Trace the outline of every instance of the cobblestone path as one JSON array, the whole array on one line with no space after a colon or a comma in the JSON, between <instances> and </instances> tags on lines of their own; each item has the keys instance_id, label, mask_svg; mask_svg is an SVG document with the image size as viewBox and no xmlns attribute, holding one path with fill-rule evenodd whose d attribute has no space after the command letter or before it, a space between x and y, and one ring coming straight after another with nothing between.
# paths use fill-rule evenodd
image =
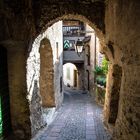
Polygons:
<instances>
[{"instance_id":1,"label":"cobblestone path","mask_svg":"<svg viewBox=\"0 0 140 140\"><path fill-rule=\"evenodd\" d=\"M64 102L62 106L59 110L57 116L54 121L50 124L48 128L45 129L35 138L32 140L108 140L110 139L110 135L108 133L104 128L102 121L102 108L97 105L92 101L90 96L87 94L82 94L82 92L80 92L73 90L74 91L71 90L67 91L66 92L64 98Z\"/></svg>"}]
</instances>

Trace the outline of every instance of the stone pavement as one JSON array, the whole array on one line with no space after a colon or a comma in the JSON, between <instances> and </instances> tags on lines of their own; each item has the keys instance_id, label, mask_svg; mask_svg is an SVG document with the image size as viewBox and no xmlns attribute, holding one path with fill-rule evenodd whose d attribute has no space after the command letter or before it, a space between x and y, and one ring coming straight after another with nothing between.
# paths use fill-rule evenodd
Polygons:
<instances>
[{"instance_id":1,"label":"stone pavement","mask_svg":"<svg viewBox=\"0 0 140 140\"><path fill-rule=\"evenodd\" d=\"M82 92L74 90L68 90L65 92L64 101L64 102L62 106L59 110L57 115L54 121L46 128L35 138L32 140L110 140L110 136L109 134L104 128L102 121L102 108L92 101L91 96L90 96L87 94L82 94Z\"/></svg>"}]
</instances>

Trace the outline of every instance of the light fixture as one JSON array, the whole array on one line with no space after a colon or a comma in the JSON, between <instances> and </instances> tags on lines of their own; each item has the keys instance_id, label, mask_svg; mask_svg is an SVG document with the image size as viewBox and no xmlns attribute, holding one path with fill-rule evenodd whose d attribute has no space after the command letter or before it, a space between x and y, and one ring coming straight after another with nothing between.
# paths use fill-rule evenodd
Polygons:
<instances>
[{"instance_id":1,"label":"light fixture","mask_svg":"<svg viewBox=\"0 0 140 140\"><path fill-rule=\"evenodd\" d=\"M82 40L78 39L75 46L75 50L78 56L80 57L80 56L83 51L84 44Z\"/></svg>"}]
</instances>

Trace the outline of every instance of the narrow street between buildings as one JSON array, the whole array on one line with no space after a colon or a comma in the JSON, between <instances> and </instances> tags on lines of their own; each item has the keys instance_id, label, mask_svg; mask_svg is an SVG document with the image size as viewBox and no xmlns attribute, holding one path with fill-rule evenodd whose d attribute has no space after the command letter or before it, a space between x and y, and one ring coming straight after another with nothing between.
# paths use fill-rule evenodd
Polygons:
<instances>
[{"instance_id":1,"label":"narrow street between buildings","mask_svg":"<svg viewBox=\"0 0 140 140\"><path fill-rule=\"evenodd\" d=\"M33 140L107 140L111 139L109 134L105 129L103 125L102 118L102 109L103 108L98 105L92 100L90 95L84 93L84 92L76 90L70 90L70 89L65 91L64 98L64 102L62 106L58 111L55 120L46 128L40 132L36 136Z\"/></svg>"}]
</instances>

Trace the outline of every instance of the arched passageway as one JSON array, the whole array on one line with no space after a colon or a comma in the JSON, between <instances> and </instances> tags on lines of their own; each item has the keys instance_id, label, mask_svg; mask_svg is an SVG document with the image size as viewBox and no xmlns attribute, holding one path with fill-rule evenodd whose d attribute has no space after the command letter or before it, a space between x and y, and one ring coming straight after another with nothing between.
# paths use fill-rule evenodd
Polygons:
<instances>
[{"instance_id":1,"label":"arched passageway","mask_svg":"<svg viewBox=\"0 0 140 140\"><path fill-rule=\"evenodd\" d=\"M139 84L138 77L140 77L139 66L140 62L139 39L139 21L138 19L140 14L139 7L139 0L131 1L124 1L122 2L118 0L109 0L105 2L103 0L91 1L93 0L85 1L76 1L72 0L66 1L62 0L61 2L52 0L52 1L46 0L48 1L35 1L31 0L27 2L27 1L17 1L11 4L9 1L3 1L1 3L2 12L0 13L1 17L0 28L1 33L0 38L0 44L4 44L4 47L8 46L8 61L9 87L10 95L14 98L10 98L12 102L12 114L11 112L12 120L12 127L14 131L18 138L30 139L31 134L30 132L29 111L29 107L28 102L26 99L27 92L26 81L26 62L27 56L31 50L32 43L34 39L38 35L45 30L54 23L62 17L69 18L69 14L71 14L82 19L80 15L87 17L87 21L94 25L96 31L99 38L101 38L102 52L105 52L107 56L110 61L112 66L118 64L122 69L122 76L120 90L120 97L118 113L116 121L114 128L114 133L113 138L122 140L130 138L134 140L139 138L139 108L138 110L139 102ZM109 106L110 101L106 98L105 108ZM107 83L108 87L114 83L109 79ZM111 92L111 90L107 90L108 96ZM61 77L58 78L59 82ZM108 118L106 121L108 124ZM17 66L18 68L18 74L17 71ZM99 37L100 35L103 37Z\"/></svg>"},{"instance_id":2,"label":"arched passageway","mask_svg":"<svg viewBox=\"0 0 140 140\"><path fill-rule=\"evenodd\" d=\"M79 82L78 75L78 71L75 65L71 63L67 63L63 65L63 81L65 86L74 88L78 88L78 80Z\"/></svg>"},{"instance_id":3,"label":"arched passageway","mask_svg":"<svg viewBox=\"0 0 140 140\"><path fill-rule=\"evenodd\" d=\"M85 69L84 60L82 60L82 62L77 59L74 62L74 55L72 55L72 46L71 48L71 52L70 52L66 54L70 56L70 59L65 57L62 64L59 57L57 57L59 52L57 40L56 43L57 44L50 46L53 48L57 47L56 48L56 53L52 53L55 54L50 56L49 54L50 52L45 51L43 56L40 50L40 60L42 63L46 63L46 61L47 57L43 59L42 59L45 54L45 56L49 55L49 57L50 59L50 57L54 59L56 58L58 60L56 61L62 65L63 63L67 63L64 66L68 64L66 61L73 61L75 65L77 67L78 73L76 71L74 75L74 70L76 70L76 68L72 68L72 64L65 68L64 67L63 76L65 79L66 77L70 80L64 80L64 84L70 87L74 87L75 83L77 83L77 85L81 85L78 87L80 87L81 91L77 92L76 90L74 91L69 91L69 89L63 92L65 92L69 94L73 93L73 92L77 94L75 98L77 98L77 100L74 100L74 97L71 95L69 95L70 100L72 98L74 101L70 101L71 104L75 104L75 107L75 108L68 108L69 109L72 111L70 112L69 112L73 118L74 122L76 118L75 116L79 115L81 115L76 112L74 112L78 109L74 109L79 107L80 110L81 104L79 106L79 102L77 103L73 103L78 100L80 100L82 103L83 101L85 99L85 101L87 100L86 99L88 95L86 94L85 97L83 100L82 98L81 100L83 92L85 94L86 92L84 92L82 90L85 90L85 85L89 86L90 85L86 83L85 78L85 73L89 76L89 72L88 75L86 70L85 72ZM79 113L84 114L82 113L87 112L85 114L87 113L87 116L85 115L86 116L83 115L83 120L83 124L80 125L85 125L86 124L84 121L86 118L84 117L87 117L87 126L83 130L83 134L89 128L88 123L94 123L95 120L94 119L90 119L88 118L90 113L90 110L88 113L88 111L86 112L86 102L85 102L84 101L83 107L85 110L81 110ZM66 108L64 111L62 108L62 110L64 117L64 121L62 116L61 116L62 118L58 118L62 121L66 122L70 120L69 116L66 120L65 115L67 113L67 107L66 106L63 108ZM89 132L85 135L82 136L84 138L85 138L89 137L90 133L93 137L94 130L96 126L92 125L92 130L93 132ZM99 119L100 123L99 124L101 128L104 132L105 133L100 135L107 138L105 130L103 129L101 119L99 115ZM46 67L45 65L42 65L44 69L42 72L46 72L44 75L41 73L40 72L40 77L44 77L43 78L49 74L50 73L45 71ZM70 121L69 126L74 128L70 130L72 131L76 129L78 129L81 127L78 125L76 125L76 128ZM87 54L90 55L90 52L89 45L86 45L87 48L85 56L82 58L87 58ZM91 103L91 107L95 108L93 109L91 114L93 114L96 109L98 110L98 106L96 106L94 107ZM90 66L89 61L90 61L88 57L86 60L87 65ZM94 35L93 39L95 42L92 43L93 44L95 45L95 43L96 36ZM77 81L75 82L75 76L79 78L78 83ZM60 130L56 130L59 131L61 131L63 134L63 129L59 128L55 128ZM50 131L47 137L46 135L45 137L49 139L49 137L48 136L52 133ZM64 132L65 134L63 135L67 135L69 138L71 135L72 134L67 134ZM70 106L71 106L68 101L65 105ZM79 137L82 138L76 134L76 135L73 137L75 138ZM57 125L57 123L60 123L60 126L62 122L59 122L59 121L55 124L53 125ZM56 133L58 132L51 134L53 135L60 135ZM42 136L37 138L37 139L43 137L44 137L44 134L42 134ZM86 78L88 79L86 79L89 83L89 77ZM47 89L46 91L45 89L44 96L46 92L47 94ZM56 131L53 128L52 126L52 131ZM56 101L59 99L55 98L55 102ZM59 139L63 139L64 138L63 136ZM71 82L71 75L73 80ZM51 84L47 81L45 83ZM49 68L53 68L50 66L49 64ZM81 133L81 130L79 130L79 133ZM97 136L98 139L101 136ZM40 83L40 88L42 88L41 85ZM61 83L61 78L60 80L60 85ZM90 102L89 99L87 102ZM98 114L94 115L96 116L97 115L98 117ZM44 38L42 41L44 42ZM66 125L68 124L64 124L62 125ZM65 131L69 131L68 129ZM61 70L62 72L62 69L58 69ZM43 96L40 97L43 98ZM58 138L58 136L55 137ZM55 40L54 38L52 39ZM51 43L51 38L50 41ZM41 50L42 48L39 49ZM93 50L95 49L90 49ZM95 51L94 54L96 53ZM55 67L54 70L55 72ZM66 70L66 75L65 73ZM65 99L64 102L65 104ZM74 116L72 115L75 114ZM92 115L91 118L93 117ZM100 131L99 129L98 132ZM54 137L56 136L51 136ZM56 22L55 24L57 24ZM55 30L54 28L53 30ZM44 45L43 47L45 47ZM54 56L56 55L56 57ZM57 84L59 84L58 82ZM65 96L67 96L66 94ZM47 101L46 99L45 101ZM62 105L64 106L64 104ZM85 126L81 126L83 127ZM99 135L98 133L97 135ZM94 137L96 137L95 135ZM92 53L91 54L92 56ZM41 67L41 64L40 65ZM43 83L44 85L44 82ZM61 115L61 112L60 113ZM78 122L79 124L79 121Z\"/></svg>"},{"instance_id":4,"label":"arched passageway","mask_svg":"<svg viewBox=\"0 0 140 140\"><path fill-rule=\"evenodd\" d=\"M77 85L77 89L83 90L85 91L81 93L86 93L86 89L88 90L89 86L90 85L85 82L88 81L89 83L89 77L85 78L85 75L89 76L89 72L88 75L86 69L85 70L86 65L91 66L93 65L89 64L90 58L86 59L86 63L84 63L86 55L91 53L89 47L89 45L86 45L87 50L83 50L87 52L85 54L83 51L83 59L79 61L79 57L74 50L75 54L75 55L72 55L72 49L70 54L66 54L70 56L70 60L68 58L64 60L62 59L64 54L61 48L61 46L63 50L63 45L61 41L62 34L59 34L57 29L59 29L61 33L62 31L62 21L58 21L53 25L46 30L43 34L38 36L34 42L33 47L30 53L27 63L27 76L28 82L27 80L29 95L29 100L31 100L30 108L31 112L32 130L33 137L37 132L40 129L46 125L48 125L47 118L48 120L47 116L49 116L48 112L53 109L56 110L60 99L62 103L63 97L63 91L62 76L56 74L62 72L62 64L67 62L72 60L77 68L78 72L76 70L72 81L73 83L74 84L68 83L72 86ZM33 81L39 82L39 86L38 84L39 91L35 90L34 86L32 86L34 90L30 90L30 83L31 85L36 82ZM91 34L92 33L94 33L94 36L92 38L94 41L91 46L92 47L94 46L96 41L95 40L96 38L95 33L92 28ZM53 103L55 103L56 107L54 105L48 106L48 103L51 103L50 97L51 98L53 99ZM68 77L70 78L70 74L75 71L69 69ZM48 84L51 88L52 92L49 92L49 88L47 86ZM90 29L86 23L85 24L87 30ZM47 79L49 76L52 78L51 80ZM72 14L70 18L75 18ZM37 102L38 98L40 98L40 102ZM34 70L32 74L31 72L32 68ZM75 57L74 56L76 55L76 61L74 61ZM63 74L63 78L65 76L64 72ZM61 80L57 81L56 80L60 78L60 79ZM57 85L61 85L58 87L57 89ZM38 111L39 108L42 111ZM34 74L35 76L37 78L34 78ZM94 48L90 49L94 50ZM94 63L94 59L93 62L91 63ZM37 100L35 98L36 96ZM42 104L39 103L41 102ZM54 91L53 90L54 87Z\"/></svg>"},{"instance_id":5,"label":"arched passageway","mask_svg":"<svg viewBox=\"0 0 140 140\"><path fill-rule=\"evenodd\" d=\"M71 63L67 63L63 65L63 79L64 85L73 89L81 90L85 90L86 88L85 84L87 80L87 78L85 81L85 75L84 71L85 73L84 67L84 63L82 64L77 63L73 64Z\"/></svg>"}]
</instances>

